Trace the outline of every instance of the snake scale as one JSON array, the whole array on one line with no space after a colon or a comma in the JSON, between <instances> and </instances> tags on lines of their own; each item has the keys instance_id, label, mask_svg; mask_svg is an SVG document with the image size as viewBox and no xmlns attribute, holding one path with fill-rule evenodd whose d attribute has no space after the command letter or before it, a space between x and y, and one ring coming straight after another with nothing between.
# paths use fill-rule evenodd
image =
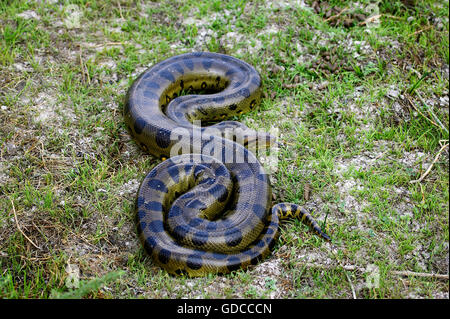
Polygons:
<instances>
[{"instance_id":1,"label":"snake scale","mask_svg":"<svg viewBox=\"0 0 450 319\"><path fill-rule=\"evenodd\" d=\"M261 79L259 73L246 62L227 55L205 52L197 52L174 56L154 65L139 76L128 90L124 111L125 122L136 141L145 151L163 160L144 179L139 189L136 202L138 234L146 250L155 262L171 274L195 276L201 276L210 273L225 273L255 264L268 255L276 242L280 219L297 217L312 228L315 233L326 240L330 240L307 211L295 204L281 203L272 206L272 196L268 176L254 154L248 147L249 143L255 142L266 145L274 140L269 134L259 134L237 121L223 121L229 117L239 115L254 109L261 100ZM234 138L225 135L231 130ZM199 123L210 123L202 128Z\"/></svg>"}]
</instances>

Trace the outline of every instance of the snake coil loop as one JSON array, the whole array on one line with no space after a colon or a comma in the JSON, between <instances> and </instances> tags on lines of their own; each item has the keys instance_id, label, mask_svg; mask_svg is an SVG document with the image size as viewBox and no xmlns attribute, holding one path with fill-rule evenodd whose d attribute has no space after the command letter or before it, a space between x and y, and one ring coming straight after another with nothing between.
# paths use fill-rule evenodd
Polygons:
<instances>
[{"instance_id":1,"label":"snake coil loop","mask_svg":"<svg viewBox=\"0 0 450 319\"><path fill-rule=\"evenodd\" d=\"M261 80L257 71L250 65L240 60L223 54L199 52L176 56L158 63L140 75L129 89L124 110L125 121L135 139L143 149L160 158L169 158L158 165L144 178L137 196L137 216L138 232L145 248L155 262L172 274L187 274L191 276L200 276L209 273L225 273L257 263L269 254L276 241L280 218L299 217L324 239L330 240L308 213L296 204L284 203L271 206L271 189L267 175L254 154L246 148L250 141L262 140L260 136L240 122L222 120L227 117L244 113L254 109L261 99ZM226 137L225 133L229 130L243 132L239 143ZM192 124L197 122L220 122L204 128ZM183 91L193 92L202 90L211 94L199 94L182 95ZM265 144L272 139L269 135L262 135Z\"/></svg>"}]
</instances>

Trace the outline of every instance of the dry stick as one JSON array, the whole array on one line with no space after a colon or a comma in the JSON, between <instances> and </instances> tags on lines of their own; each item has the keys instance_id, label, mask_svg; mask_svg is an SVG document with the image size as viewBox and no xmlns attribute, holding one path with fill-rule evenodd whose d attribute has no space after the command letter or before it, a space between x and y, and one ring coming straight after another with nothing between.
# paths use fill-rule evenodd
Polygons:
<instances>
[{"instance_id":1,"label":"dry stick","mask_svg":"<svg viewBox=\"0 0 450 319\"><path fill-rule=\"evenodd\" d=\"M409 271L392 271L391 273L398 275L405 276L413 276L429 278L440 279L448 280L449 279L449 275L448 274L444 274L426 273L421 273Z\"/></svg>"},{"instance_id":2,"label":"dry stick","mask_svg":"<svg viewBox=\"0 0 450 319\"><path fill-rule=\"evenodd\" d=\"M85 77L85 72L83 63L82 54L82 48L80 45L79 49L80 53L79 51L79 56L80 66L82 74L82 79L84 85L86 80Z\"/></svg>"},{"instance_id":3,"label":"dry stick","mask_svg":"<svg viewBox=\"0 0 450 319\"><path fill-rule=\"evenodd\" d=\"M98 48L106 46L111 46L122 45L128 42L105 42L107 43L98 44L93 47Z\"/></svg>"},{"instance_id":4,"label":"dry stick","mask_svg":"<svg viewBox=\"0 0 450 319\"><path fill-rule=\"evenodd\" d=\"M441 147L441 148L437 154L433 161L430 165L426 171L419 179L410 181L411 184L415 183L420 182L427 176L438 159L440 155L445 148L449 146L449 144L448 143Z\"/></svg>"},{"instance_id":5,"label":"dry stick","mask_svg":"<svg viewBox=\"0 0 450 319\"><path fill-rule=\"evenodd\" d=\"M355 290L353 285L351 281L349 276L348 275L347 271L344 271L346 276L351 288L353 299L357 299Z\"/></svg>"},{"instance_id":6,"label":"dry stick","mask_svg":"<svg viewBox=\"0 0 450 319\"><path fill-rule=\"evenodd\" d=\"M428 113L430 113L434 120L434 121L438 123L440 127L448 133L449 133L448 129L445 127L433 111L425 102L419 93L420 92L416 92L416 94L419 99L425 107L427 109Z\"/></svg>"},{"instance_id":7,"label":"dry stick","mask_svg":"<svg viewBox=\"0 0 450 319\"><path fill-rule=\"evenodd\" d=\"M439 128L442 128L439 125L422 113L414 104L408 96L406 96L407 99L410 104L418 113L432 124Z\"/></svg>"},{"instance_id":8,"label":"dry stick","mask_svg":"<svg viewBox=\"0 0 450 319\"><path fill-rule=\"evenodd\" d=\"M381 14L377 14L379 15L372 16L363 21L358 24L358 26L361 26L369 23L372 22L377 19L381 17Z\"/></svg>"},{"instance_id":9,"label":"dry stick","mask_svg":"<svg viewBox=\"0 0 450 319\"><path fill-rule=\"evenodd\" d=\"M292 84L284 83L281 85L285 88L288 88L289 89L298 87L302 85L302 83L296 83Z\"/></svg>"},{"instance_id":10,"label":"dry stick","mask_svg":"<svg viewBox=\"0 0 450 319\"><path fill-rule=\"evenodd\" d=\"M449 279L449 275L447 274L425 273L421 272L403 271L391 271L390 273L395 275L408 276L412 276L428 278L440 279L447 280ZM309 268L327 269L332 269L340 267L344 269L344 270L351 271L357 270L362 272L366 272L366 269L353 265L348 265L344 266L340 265L336 266L332 265L325 265L309 263L306 263L303 265Z\"/></svg>"},{"instance_id":11,"label":"dry stick","mask_svg":"<svg viewBox=\"0 0 450 319\"><path fill-rule=\"evenodd\" d=\"M10 199L12 205L13 211L14 216L17 228L22 235L36 248L40 250L42 249L36 245L22 230L19 225L15 208L14 204L12 199Z\"/></svg>"},{"instance_id":12,"label":"dry stick","mask_svg":"<svg viewBox=\"0 0 450 319\"><path fill-rule=\"evenodd\" d=\"M382 15L385 16L385 17L397 20L404 20L404 18L399 17L391 15L385 14Z\"/></svg>"},{"instance_id":13,"label":"dry stick","mask_svg":"<svg viewBox=\"0 0 450 319\"><path fill-rule=\"evenodd\" d=\"M121 18L125 20L122 14L122 9L120 3L120 1L117 1L118 6L120 15Z\"/></svg>"},{"instance_id":14,"label":"dry stick","mask_svg":"<svg viewBox=\"0 0 450 319\"><path fill-rule=\"evenodd\" d=\"M349 10L348 6L347 8L345 8L342 10L337 14L326 19L325 22L328 22L336 19L342 15L345 11Z\"/></svg>"},{"instance_id":15,"label":"dry stick","mask_svg":"<svg viewBox=\"0 0 450 319\"><path fill-rule=\"evenodd\" d=\"M409 36L413 36L418 34L431 28L432 28L432 25L428 25L430 26L426 26L426 27L415 32L409 35Z\"/></svg>"},{"instance_id":16,"label":"dry stick","mask_svg":"<svg viewBox=\"0 0 450 319\"><path fill-rule=\"evenodd\" d=\"M347 270L344 265L341 264L333 250L331 248L330 252L334 255L335 259L342 268L343 269L350 286L352 293L353 299L357 299L356 293L354 287L350 278L346 270ZM332 247L333 247L337 249L340 248L332 243L331 243Z\"/></svg>"}]
</instances>

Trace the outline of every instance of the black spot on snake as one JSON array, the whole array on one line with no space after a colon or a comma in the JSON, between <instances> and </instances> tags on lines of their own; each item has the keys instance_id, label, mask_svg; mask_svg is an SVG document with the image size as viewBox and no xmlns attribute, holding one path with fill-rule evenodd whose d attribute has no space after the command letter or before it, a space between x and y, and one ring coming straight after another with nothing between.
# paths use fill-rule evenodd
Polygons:
<instances>
[{"instance_id":1,"label":"black spot on snake","mask_svg":"<svg viewBox=\"0 0 450 319\"><path fill-rule=\"evenodd\" d=\"M212 253L212 255L215 259L220 260L222 260L228 257L227 256L226 254L216 253Z\"/></svg>"},{"instance_id":2,"label":"black spot on snake","mask_svg":"<svg viewBox=\"0 0 450 319\"><path fill-rule=\"evenodd\" d=\"M151 179L148 183L148 187L155 190L166 193L168 192L168 190L164 183L161 181L157 179Z\"/></svg>"},{"instance_id":3,"label":"black spot on snake","mask_svg":"<svg viewBox=\"0 0 450 319\"><path fill-rule=\"evenodd\" d=\"M169 219L180 215L182 214L182 210L179 206L175 205L174 205L170 208L168 216Z\"/></svg>"},{"instance_id":4,"label":"black spot on snake","mask_svg":"<svg viewBox=\"0 0 450 319\"><path fill-rule=\"evenodd\" d=\"M158 83L154 82L149 82L145 83L145 85L147 88L154 89L159 89L160 87L160 85Z\"/></svg>"},{"instance_id":5,"label":"black spot on snake","mask_svg":"<svg viewBox=\"0 0 450 319\"><path fill-rule=\"evenodd\" d=\"M175 240L176 240L180 241L186 237L187 232L188 232L186 227L182 225L177 225L173 230L172 234Z\"/></svg>"},{"instance_id":6,"label":"black spot on snake","mask_svg":"<svg viewBox=\"0 0 450 319\"><path fill-rule=\"evenodd\" d=\"M160 220L155 220L151 222L148 225L149 228L152 232L157 233L163 232L164 230L163 222Z\"/></svg>"},{"instance_id":7,"label":"black spot on snake","mask_svg":"<svg viewBox=\"0 0 450 319\"><path fill-rule=\"evenodd\" d=\"M155 239L153 237L149 236L150 237L145 238L144 245L145 250L150 254L152 253L154 248L155 248L157 244Z\"/></svg>"},{"instance_id":8,"label":"black spot on snake","mask_svg":"<svg viewBox=\"0 0 450 319\"><path fill-rule=\"evenodd\" d=\"M137 199L136 204L137 202L137 208L140 208L145 202L145 200L143 196L138 196Z\"/></svg>"},{"instance_id":9,"label":"black spot on snake","mask_svg":"<svg viewBox=\"0 0 450 319\"><path fill-rule=\"evenodd\" d=\"M181 66L181 65L177 63L178 64L174 64L173 66L176 71L181 74L184 74L184 70Z\"/></svg>"},{"instance_id":10,"label":"black spot on snake","mask_svg":"<svg viewBox=\"0 0 450 319\"><path fill-rule=\"evenodd\" d=\"M266 209L262 206L259 204L253 204L252 210L255 215L264 222L266 214Z\"/></svg>"},{"instance_id":11,"label":"black spot on snake","mask_svg":"<svg viewBox=\"0 0 450 319\"><path fill-rule=\"evenodd\" d=\"M147 226L147 223L142 221L138 224L138 232L142 232Z\"/></svg>"},{"instance_id":12,"label":"black spot on snake","mask_svg":"<svg viewBox=\"0 0 450 319\"><path fill-rule=\"evenodd\" d=\"M207 224L205 228L208 231L213 231L217 229L217 223L215 222L207 222Z\"/></svg>"},{"instance_id":13,"label":"black spot on snake","mask_svg":"<svg viewBox=\"0 0 450 319\"><path fill-rule=\"evenodd\" d=\"M166 70L162 70L160 73L160 76L172 82L176 81L175 80L174 76L170 72Z\"/></svg>"},{"instance_id":14,"label":"black spot on snake","mask_svg":"<svg viewBox=\"0 0 450 319\"><path fill-rule=\"evenodd\" d=\"M227 169L223 166L219 166L215 171L215 175L218 176L227 176L228 174L228 173Z\"/></svg>"},{"instance_id":15,"label":"black spot on snake","mask_svg":"<svg viewBox=\"0 0 450 319\"><path fill-rule=\"evenodd\" d=\"M152 178L156 176L158 172L156 168L154 168L154 170L153 168L147 176L148 178Z\"/></svg>"},{"instance_id":16,"label":"black spot on snake","mask_svg":"<svg viewBox=\"0 0 450 319\"><path fill-rule=\"evenodd\" d=\"M215 180L213 179L215 178L212 178L208 177L198 183L201 184L209 185L213 184Z\"/></svg>"},{"instance_id":17,"label":"black spot on snake","mask_svg":"<svg viewBox=\"0 0 450 319\"><path fill-rule=\"evenodd\" d=\"M250 261L251 264L254 265L258 264L261 258L259 255L257 256L252 258Z\"/></svg>"},{"instance_id":18,"label":"black spot on snake","mask_svg":"<svg viewBox=\"0 0 450 319\"><path fill-rule=\"evenodd\" d=\"M171 253L170 251L165 249L161 249L158 254L158 258L161 263L163 264L167 264L170 259L171 255Z\"/></svg>"},{"instance_id":19,"label":"black spot on snake","mask_svg":"<svg viewBox=\"0 0 450 319\"><path fill-rule=\"evenodd\" d=\"M159 99L159 96L153 92L149 90L145 90L147 91L144 91L144 95L145 97L150 99L157 100Z\"/></svg>"},{"instance_id":20,"label":"black spot on snake","mask_svg":"<svg viewBox=\"0 0 450 319\"><path fill-rule=\"evenodd\" d=\"M220 202L224 202L228 197L228 191L225 186L221 185L222 184L218 184L216 185L207 191L211 194Z\"/></svg>"},{"instance_id":21,"label":"black spot on snake","mask_svg":"<svg viewBox=\"0 0 450 319\"><path fill-rule=\"evenodd\" d=\"M134 130L137 134L141 134L144 127L145 127L146 123L146 121L142 118L137 118L135 121L134 126Z\"/></svg>"},{"instance_id":22,"label":"black spot on snake","mask_svg":"<svg viewBox=\"0 0 450 319\"><path fill-rule=\"evenodd\" d=\"M258 87L261 85L261 81L259 77L257 76L253 76L251 80L251 83Z\"/></svg>"},{"instance_id":23,"label":"black spot on snake","mask_svg":"<svg viewBox=\"0 0 450 319\"><path fill-rule=\"evenodd\" d=\"M211 67L213 62L214 61L210 59L206 59L202 61L202 66L203 64L204 69L209 70Z\"/></svg>"},{"instance_id":24,"label":"black spot on snake","mask_svg":"<svg viewBox=\"0 0 450 319\"><path fill-rule=\"evenodd\" d=\"M234 110L236 110L237 106L237 104L233 104L228 107L228 108L233 111Z\"/></svg>"},{"instance_id":25,"label":"black spot on snake","mask_svg":"<svg viewBox=\"0 0 450 319\"><path fill-rule=\"evenodd\" d=\"M200 231L196 233L194 233L192 238L192 242L195 246L200 247L204 245L208 242L208 237L209 239L208 233L204 231Z\"/></svg>"},{"instance_id":26,"label":"black spot on snake","mask_svg":"<svg viewBox=\"0 0 450 319\"><path fill-rule=\"evenodd\" d=\"M232 88L237 88L241 86L242 84L241 82L237 82L233 84ZM236 96L242 95L241 92L242 91L239 91Z\"/></svg>"},{"instance_id":27,"label":"black spot on snake","mask_svg":"<svg viewBox=\"0 0 450 319\"><path fill-rule=\"evenodd\" d=\"M202 107L198 107L197 110L204 115L208 115L208 112L203 108Z\"/></svg>"},{"instance_id":28,"label":"black spot on snake","mask_svg":"<svg viewBox=\"0 0 450 319\"><path fill-rule=\"evenodd\" d=\"M226 245L230 247L234 247L240 244L242 240L242 234L240 230L236 228L224 232L226 233L225 234Z\"/></svg>"},{"instance_id":29,"label":"black spot on snake","mask_svg":"<svg viewBox=\"0 0 450 319\"><path fill-rule=\"evenodd\" d=\"M197 254L191 254L187 259L186 264L190 269L197 270L201 268L203 264L203 261L201 255Z\"/></svg>"},{"instance_id":30,"label":"black spot on snake","mask_svg":"<svg viewBox=\"0 0 450 319\"><path fill-rule=\"evenodd\" d=\"M191 227L196 227L201 224L203 223L203 219L199 218L194 218L187 224Z\"/></svg>"},{"instance_id":31,"label":"black spot on snake","mask_svg":"<svg viewBox=\"0 0 450 319\"><path fill-rule=\"evenodd\" d=\"M263 248L265 246L265 242L262 240L258 240L255 244L256 247Z\"/></svg>"},{"instance_id":32,"label":"black spot on snake","mask_svg":"<svg viewBox=\"0 0 450 319\"><path fill-rule=\"evenodd\" d=\"M168 147L170 144L170 131L162 128L158 130L155 140L156 140L156 144L163 149Z\"/></svg>"},{"instance_id":33,"label":"black spot on snake","mask_svg":"<svg viewBox=\"0 0 450 319\"><path fill-rule=\"evenodd\" d=\"M269 237L267 240L268 242L268 246L270 250L273 249L274 245L275 247L276 241Z\"/></svg>"},{"instance_id":34,"label":"black spot on snake","mask_svg":"<svg viewBox=\"0 0 450 319\"><path fill-rule=\"evenodd\" d=\"M183 62L186 66L188 68L192 71L194 67L194 64L192 60L190 59L184 59Z\"/></svg>"},{"instance_id":35,"label":"black spot on snake","mask_svg":"<svg viewBox=\"0 0 450 319\"><path fill-rule=\"evenodd\" d=\"M220 104L224 102L225 101L225 97L223 96L218 96L216 97L215 97L211 100L214 100L212 101L218 104Z\"/></svg>"},{"instance_id":36,"label":"black spot on snake","mask_svg":"<svg viewBox=\"0 0 450 319\"><path fill-rule=\"evenodd\" d=\"M176 167L172 167L168 168L167 172L168 172L174 182L177 183L179 182L179 172L178 167L174 166Z\"/></svg>"},{"instance_id":37,"label":"black spot on snake","mask_svg":"<svg viewBox=\"0 0 450 319\"><path fill-rule=\"evenodd\" d=\"M161 212L162 210L162 204L160 202L154 201L152 201L145 204L145 208L149 210Z\"/></svg>"},{"instance_id":38,"label":"black spot on snake","mask_svg":"<svg viewBox=\"0 0 450 319\"><path fill-rule=\"evenodd\" d=\"M229 77L235 73L235 70L231 68L226 72L225 76L226 74L226 77Z\"/></svg>"},{"instance_id":39,"label":"black spot on snake","mask_svg":"<svg viewBox=\"0 0 450 319\"><path fill-rule=\"evenodd\" d=\"M234 256L229 256L227 260L227 268L230 272L238 269L241 268L241 262L239 258Z\"/></svg>"},{"instance_id":40,"label":"black spot on snake","mask_svg":"<svg viewBox=\"0 0 450 319\"><path fill-rule=\"evenodd\" d=\"M184 165L185 173L186 173L188 174L191 170L193 168L193 164L189 163Z\"/></svg>"}]
</instances>

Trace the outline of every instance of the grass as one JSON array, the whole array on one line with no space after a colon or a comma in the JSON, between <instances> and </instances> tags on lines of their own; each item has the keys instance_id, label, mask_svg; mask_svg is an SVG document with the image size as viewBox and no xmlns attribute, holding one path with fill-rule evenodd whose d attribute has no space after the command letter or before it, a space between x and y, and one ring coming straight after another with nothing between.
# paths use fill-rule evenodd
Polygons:
<instances>
[{"instance_id":1,"label":"grass","mask_svg":"<svg viewBox=\"0 0 450 319\"><path fill-rule=\"evenodd\" d=\"M360 12L365 19L372 15L369 2L329 1L331 7L352 8L331 22L323 2L315 9L311 0L300 6L294 1L277 2L255 1L156 1L73 1L9 1L0 3L0 298L183 298L380 298L448 298L448 280L425 277L419 274L448 274L448 179L448 146L442 153L427 176L419 183L409 183L423 175L443 145L448 142L449 102L448 2L420 1L409 7L402 1L380 1L377 6L379 18L370 28L353 15ZM309 209L334 240L335 247L323 242L298 221L285 222L273 254L258 266L226 275L197 278L173 277L153 264L137 239L134 220L134 200L141 179L159 161L137 148L121 118L124 96L132 81L150 65L172 55L199 50L225 53L249 61L262 75L265 96L259 110L238 118L255 129L266 130L277 126L283 146L280 151L277 169L271 176L276 201L297 202ZM79 289L70 288L68 266L79 268ZM375 268L379 284L372 288L367 283ZM408 270L420 275L398 275ZM71 21L80 23L70 29Z\"/></svg>"}]
</instances>

